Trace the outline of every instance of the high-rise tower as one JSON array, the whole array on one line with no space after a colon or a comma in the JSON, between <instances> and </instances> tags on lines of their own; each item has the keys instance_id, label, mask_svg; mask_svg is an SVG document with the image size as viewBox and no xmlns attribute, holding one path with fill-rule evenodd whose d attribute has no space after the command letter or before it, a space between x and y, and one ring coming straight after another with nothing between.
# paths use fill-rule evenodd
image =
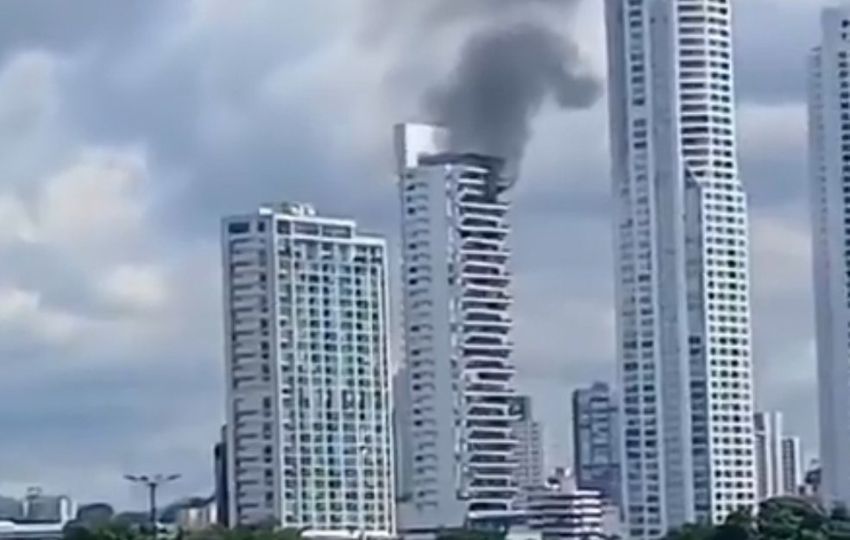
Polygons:
<instances>
[{"instance_id":1,"label":"high-rise tower","mask_svg":"<svg viewBox=\"0 0 850 540\"><path fill-rule=\"evenodd\" d=\"M395 508L388 339L387 256L385 239L359 234L354 221L320 217L311 206L297 204L263 206L257 213L225 218L222 231L227 393L227 477L231 526L269 523L319 534L345 536L354 531L363 538L383 538L395 535Z\"/></svg>"},{"instance_id":2,"label":"high-rise tower","mask_svg":"<svg viewBox=\"0 0 850 540\"><path fill-rule=\"evenodd\" d=\"M403 296L405 361L397 413L404 452L400 457L401 527L406 531L426 531L460 526L469 521L498 519L511 511L516 494L512 404L514 399L510 308L511 304L507 216L509 205L504 196L510 184L502 174L504 162L496 157L450 152L448 131L424 124L397 126L396 141L402 214Z\"/></svg>"},{"instance_id":3,"label":"high-rise tower","mask_svg":"<svg viewBox=\"0 0 850 540\"><path fill-rule=\"evenodd\" d=\"M827 503L850 504L850 296L850 172L850 35L850 6L824 9L821 22L822 42L811 54L809 62L809 136L811 208L813 239L813 267L815 298L820 436L822 475L821 495Z\"/></svg>"},{"instance_id":4,"label":"high-rise tower","mask_svg":"<svg viewBox=\"0 0 850 540\"><path fill-rule=\"evenodd\" d=\"M802 446L800 437L792 436L787 436L782 439L781 445L782 447L782 465L783 493L789 495L799 495L803 484Z\"/></svg>"},{"instance_id":5,"label":"high-rise tower","mask_svg":"<svg viewBox=\"0 0 850 540\"><path fill-rule=\"evenodd\" d=\"M622 498L620 464L621 455L619 441L620 437L618 407L615 396L606 383L597 382L588 387L580 388L574 391L572 397L573 458L576 483L580 489L598 490L606 501L620 507Z\"/></svg>"},{"instance_id":6,"label":"high-rise tower","mask_svg":"<svg viewBox=\"0 0 850 540\"><path fill-rule=\"evenodd\" d=\"M630 538L655 538L681 523L697 520L717 522L737 508L755 503L755 475L746 197L736 164L732 34L732 2L728 0L606 0L613 190L615 211L617 347L622 410L624 507Z\"/></svg>"},{"instance_id":7,"label":"high-rise tower","mask_svg":"<svg viewBox=\"0 0 850 540\"><path fill-rule=\"evenodd\" d=\"M759 502L785 493L785 486L783 460L783 421L781 412L756 412L755 417L755 431L757 478L757 498Z\"/></svg>"},{"instance_id":8,"label":"high-rise tower","mask_svg":"<svg viewBox=\"0 0 850 540\"><path fill-rule=\"evenodd\" d=\"M517 418L513 424L513 435L516 440L514 459L516 461L515 480L517 486L522 489L531 488L537 488L545 485L543 429L541 423L537 421L533 413L532 398L526 394L515 397L513 412Z\"/></svg>"}]
</instances>

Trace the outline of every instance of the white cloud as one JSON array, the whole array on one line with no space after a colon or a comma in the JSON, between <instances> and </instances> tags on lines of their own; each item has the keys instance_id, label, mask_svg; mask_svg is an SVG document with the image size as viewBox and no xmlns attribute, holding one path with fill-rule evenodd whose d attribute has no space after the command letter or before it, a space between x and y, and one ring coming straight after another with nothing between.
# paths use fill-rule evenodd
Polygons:
<instances>
[{"instance_id":1,"label":"white cloud","mask_svg":"<svg viewBox=\"0 0 850 540\"><path fill-rule=\"evenodd\" d=\"M773 214L767 215L754 212L751 221L750 241L751 249L753 289L755 294L766 299L779 295L799 295L801 285L804 292L808 292L807 284L811 282L811 241L808 229L788 219L783 219Z\"/></svg>"},{"instance_id":2,"label":"white cloud","mask_svg":"<svg viewBox=\"0 0 850 540\"><path fill-rule=\"evenodd\" d=\"M0 289L0 331L5 331L7 338L13 336L17 332L23 332L38 340L53 344L64 342L74 336L81 326L82 321L70 314L61 312L44 306L38 292L7 287Z\"/></svg>"},{"instance_id":3,"label":"white cloud","mask_svg":"<svg viewBox=\"0 0 850 540\"><path fill-rule=\"evenodd\" d=\"M738 108L737 120L738 134L741 146L748 154L748 160L764 156L787 155L799 155L803 158L807 143L807 106L803 103L791 103L771 104L745 103Z\"/></svg>"},{"instance_id":4,"label":"white cloud","mask_svg":"<svg viewBox=\"0 0 850 540\"><path fill-rule=\"evenodd\" d=\"M0 130L7 135L16 134L21 135L51 120L58 110L59 98L56 79L58 67L56 57L44 51L25 51L12 57L0 73Z\"/></svg>"},{"instance_id":5,"label":"white cloud","mask_svg":"<svg viewBox=\"0 0 850 540\"><path fill-rule=\"evenodd\" d=\"M145 233L142 229L145 206L145 195L143 183L146 176L144 156L137 152L117 151L105 149L84 151L77 161L44 182L35 210L39 240L44 243L63 246L69 250L86 248L109 249L133 236Z\"/></svg>"},{"instance_id":6,"label":"white cloud","mask_svg":"<svg viewBox=\"0 0 850 540\"><path fill-rule=\"evenodd\" d=\"M164 308L169 298L168 283L162 269L152 265L143 266L128 264L122 264L109 270L99 284L100 290L104 300L108 305L113 305L123 310L140 313L155 311Z\"/></svg>"}]
</instances>

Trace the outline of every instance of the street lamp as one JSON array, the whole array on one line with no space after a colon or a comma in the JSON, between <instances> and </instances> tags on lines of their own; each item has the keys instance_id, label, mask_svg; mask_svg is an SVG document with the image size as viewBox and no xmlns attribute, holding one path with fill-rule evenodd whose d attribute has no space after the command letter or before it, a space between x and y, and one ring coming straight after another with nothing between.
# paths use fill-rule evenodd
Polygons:
<instances>
[{"instance_id":1,"label":"street lamp","mask_svg":"<svg viewBox=\"0 0 850 540\"><path fill-rule=\"evenodd\" d=\"M177 480L181 474L172 474L168 475L160 474L152 475L125 475L124 478L131 482L144 485L148 488L149 502L149 517L152 530L152 535L154 539L158 538L156 496L157 490L161 485Z\"/></svg>"}]
</instances>

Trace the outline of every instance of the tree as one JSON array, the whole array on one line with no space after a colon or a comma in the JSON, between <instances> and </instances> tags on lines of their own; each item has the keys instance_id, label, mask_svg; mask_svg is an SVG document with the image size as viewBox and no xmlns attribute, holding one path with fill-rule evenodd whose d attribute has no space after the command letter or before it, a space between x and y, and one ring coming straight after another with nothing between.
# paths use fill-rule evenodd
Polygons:
<instances>
[{"instance_id":1,"label":"tree","mask_svg":"<svg viewBox=\"0 0 850 540\"><path fill-rule=\"evenodd\" d=\"M713 527L703 524L691 524L686 524L679 528L670 530L665 536L663 540L710 540L713 531Z\"/></svg>"},{"instance_id":2,"label":"tree","mask_svg":"<svg viewBox=\"0 0 850 540\"><path fill-rule=\"evenodd\" d=\"M95 527L88 527L78 524L73 523L66 527L63 534L65 540L143 540L144 537L134 528L120 523L113 522Z\"/></svg>"},{"instance_id":3,"label":"tree","mask_svg":"<svg viewBox=\"0 0 850 540\"><path fill-rule=\"evenodd\" d=\"M503 540L505 535L497 531L484 530L469 528L442 529L437 535L437 540Z\"/></svg>"}]
</instances>

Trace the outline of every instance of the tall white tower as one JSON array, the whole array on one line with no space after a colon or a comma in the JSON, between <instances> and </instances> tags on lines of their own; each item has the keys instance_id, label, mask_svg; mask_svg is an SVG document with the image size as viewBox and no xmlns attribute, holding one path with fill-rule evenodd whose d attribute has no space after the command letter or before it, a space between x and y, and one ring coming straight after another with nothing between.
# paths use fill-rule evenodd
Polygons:
<instances>
[{"instance_id":1,"label":"tall white tower","mask_svg":"<svg viewBox=\"0 0 850 540\"><path fill-rule=\"evenodd\" d=\"M630 538L655 538L685 521L718 521L737 508L755 503L755 475L746 198L736 164L731 0L606 0L609 61L609 88L615 217L616 282L619 385L621 390L624 506Z\"/></svg>"},{"instance_id":2,"label":"tall white tower","mask_svg":"<svg viewBox=\"0 0 850 540\"><path fill-rule=\"evenodd\" d=\"M447 131L432 126L404 125L395 129L402 214L403 292L405 363L397 411L404 453L400 458L401 490L400 528L409 533L461 526L468 521L499 519L511 511L516 492L513 454L515 442L512 432L513 377L509 283L508 204L504 197L509 184L502 175L502 160L493 157L449 152Z\"/></svg>"},{"instance_id":3,"label":"tall white tower","mask_svg":"<svg viewBox=\"0 0 850 540\"><path fill-rule=\"evenodd\" d=\"M757 496L759 502L785 493L784 467L783 456L783 421L781 412L757 412L755 416L755 430L757 474Z\"/></svg>"},{"instance_id":4,"label":"tall white tower","mask_svg":"<svg viewBox=\"0 0 850 540\"><path fill-rule=\"evenodd\" d=\"M222 232L227 394L227 458L230 525L247 525L271 521L281 526L346 537L354 531L358 537L383 538L395 535L395 508L388 339L387 256L385 239L359 234L354 221L319 217L311 206L296 204L264 206L256 213L224 219Z\"/></svg>"},{"instance_id":5,"label":"tall white tower","mask_svg":"<svg viewBox=\"0 0 850 540\"><path fill-rule=\"evenodd\" d=\"M822 42L810 55L809 128L814 287L815 294L821 462L822 466L822 496L827 503L840 502L850 505L850 332L850 251L850 147L847 142L850 137L850 7L825 9L822 15Z\"/></svg>"}]
</instances>

